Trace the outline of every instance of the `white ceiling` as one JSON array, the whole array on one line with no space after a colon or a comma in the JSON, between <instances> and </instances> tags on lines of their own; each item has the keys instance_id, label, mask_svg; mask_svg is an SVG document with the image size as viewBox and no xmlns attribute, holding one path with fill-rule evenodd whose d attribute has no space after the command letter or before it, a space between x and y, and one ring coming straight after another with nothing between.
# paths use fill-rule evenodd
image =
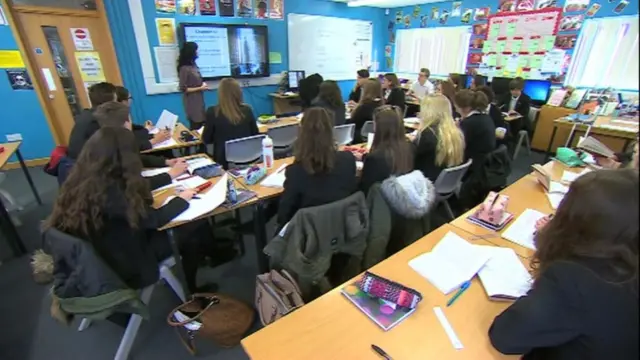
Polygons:
<instances>
[{"instance_id":1,"label":"white ceiling","mask_svg":"<svg viewBox=\"0 0 640 360\"><path fill-rule=\"evenodd\" d=\"M366 6L382 8L394 8L408 6L419 5L429 3L448 1L449 0L366 0L366 4ZM333 0L331 1L345 3L352 2L365 1L365 0Z\"/></svg>"}]
</instances>

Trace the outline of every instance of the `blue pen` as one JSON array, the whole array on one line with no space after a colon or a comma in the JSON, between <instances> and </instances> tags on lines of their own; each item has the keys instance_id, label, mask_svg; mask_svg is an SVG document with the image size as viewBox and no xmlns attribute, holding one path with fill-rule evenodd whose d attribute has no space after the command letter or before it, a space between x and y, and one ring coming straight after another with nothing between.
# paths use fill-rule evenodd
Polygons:
<instances>
[{"instance_id":1,"label":"blue pen","mask_svg":"<svg viewBox=\"0 0 640 360\"><path fill-rule=\"evenodd\" d=\"M470 286L471 285L471 281L467 281L463 283L460 288L449 301L448 301L446 306L448 307L452 305Z\"/></svg>"}]
</instances>

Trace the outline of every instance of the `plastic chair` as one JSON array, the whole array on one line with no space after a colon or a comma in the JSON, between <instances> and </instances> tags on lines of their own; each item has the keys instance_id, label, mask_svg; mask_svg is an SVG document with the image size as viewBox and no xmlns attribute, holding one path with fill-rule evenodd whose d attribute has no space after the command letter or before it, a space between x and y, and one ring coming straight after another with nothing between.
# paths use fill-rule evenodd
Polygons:
<instances>
[{"instance_id":1,"label":"plastic chair","mask_svg":"<svg viewBox=\"0 0 640 360\"><path fill-rule=\"evenodd\" d=\"M9 192L1 188L0 189L0 197L2 197L2 201L5 205L7 212L9 213L14 226L21 226L22 224L19 218L16 213L22 211L23 208L15 199ZM0 185L6 178L6 174L1 172L0 173Z\"/></svg>"},{"instance_id":2,"label":"plastic chair","mask_svg":"<svg viewBox=\"0 0 640 360\"><path fill-rule=\"evenodd\" d=\"M472 160L470 158L466 163L458 166L445 169L439 175L434 184L436 192L436 204L443 203L446 210L451 219L455 219L455 216L447 200L459 190L461 186L463 178L472 164Z\"/></svg>"},{"instance_id":3,"label":"plastic chair","mask_svg":"<svg viewBox=\"0 0 640 360\"><path fill-rule=\"evenodd\" d=\"M132 314L116 353L114 360L127 360L134 341L143 319L140 315ZM183 303L186 299L184 291L180 282L170 269L176 264L173 256L160 263L160 279L166 281ZM147 287L141 291L140 299L143 303L148 305L155 285L155 284ZM88 328L93 321L84 317L77 331L82 331Z\"/></svg>"},{"instance_id":4,"label":"plastic chair","mask_svg":"<svg viewBox=\"0 0 640 360\"><path fill-rule=\"evenodd\" d=\"M265 135L257 135L228 141L225 143L226 159L230 168L239 165L246 165L258 161L262 156L262 141L265 137Z\"/></svg>"},{"instance_id":5,"label":"plastic chair","mask_svg":"<svg viewBox=\"0 0 640 360\"><path fill-rule=\"evenodd\" d=\"M291 152L293 145L298 137L299 129L299 124L289 124L287 125L279 126L277 127L269 128L267 134L273 141L274 155L277 158L283 156L287 156Z\"/></svg>"},{"instance_id":6,"label":"plastic chair","mask_svg":"<svg viewBox=\"0 0 640 360\"><path fill-rule=\"evenodd\" d=\"M334 138L337 144L340 146L348 145L353 141L355 133L355 124L347 124L334 127Z\"/></svg>"},{"instance_id":7,"label":"plastic chair","mask_svg":"<svg viewBox=\"0 0 640 360\"><path fill-rule=\"evenodd\" d=\"M526 144L527 150L529 155L531 154L531 150L528 132L527 130L520 130L519 132L519 136L514 153L513 158L514 161L516 159L522 146L524 141Z\"/></svg>"},{"instance_id":8,"label":"plastic chair","mask_svg":"<svg viewBox=\"0 0 640 360\"><path fill-rule=\"evenodd\" d=\"M366 121L363 125L362 129L361 130L361 135L363 139L367 139L369 133L374 133L374 125L373 121Z\"/></svg>"}]
</instances>

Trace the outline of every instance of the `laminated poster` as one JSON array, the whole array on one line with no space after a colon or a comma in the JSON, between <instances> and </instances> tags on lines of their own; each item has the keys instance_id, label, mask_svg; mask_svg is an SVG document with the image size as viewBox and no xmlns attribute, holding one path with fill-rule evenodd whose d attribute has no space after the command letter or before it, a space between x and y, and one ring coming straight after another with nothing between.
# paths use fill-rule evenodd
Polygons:
<instances>
[{"instance_id":1,"label":"laminated poster","mask_svg":"<svg viewBox=\"0 0 640 360\"><path fill-rule=\"evenodd\" d=\"M436 7L432 7L431 10L431 19L434 20L438 20L439 18L439 9Z\"/></svg>"},{"instance_id":2,"label":"laminated poster","mask_svg":"<svg viewBox=\"0 0 640 360\"><path fill-rule=\"evenodd\" d=\"M155 5L156 11L157 13L172 14L176 13L176 0L155 0Z\"/></svg>"},{"instance_id":3,"label":"laminated poster","mask_svg":"<svg viewBox=\"0 0 640 360\"><path fill-rule=\"evenodd\" d=\"M196 9L194 0L179 0L178 7L178 13L184 15L195 15Z\"/></svg>"},{"instance_id":4,"label":"laminated poster","mask_svg":"<svg viewBox=\"0 0 640 360\"><path fill-rule=\"evenodd\" d=\"M269 18L273 19L277 19L279 20L283 19L284 11L284 0L269 0Z\"/></svg>"},{"instance_id":5,"label":"laminated poster","mask_svg":"<svg viewBox=\"0 0 640 360\"><path fill-rule=\"evenodd\" d=\"M426 15L421 15L420 22L420 27L422 28L426 28L427 26L428 16Z\"/></svg>"},{"instance_id":6,"label":"laminated poster","mask_svg":"<svg viewBox=\"0 0 640 360\"><path fill-rule=\"evenodd\" d=\"M465 9L462 14L461 18L461 22L465 24L466 24L470 23L473 15L473 9Z\"/></svg>"},{"instance_id":7,"label":"laminated poster","mask_svg":"<svg viewBox=\"0 0 640 360\"><path fill-rule=\"evenodd\" d=\"M199 4L200 14L203 15L216 15L216 1L214 0L199 0Z\"/></svg>"},{"instance_id":8,"label":"laminated poster","mask_svg":"<svg viewBox=\"0 0 640 360\"><path fill-rule=\"evenodd\" d=\"M234 0L219 0L219 10L220 16L227 17L233 17L235 8L234 5Z\"/></svg>"},{"instance_id":9,"label":"laminated poster","mask_svg":"<svg viewBox=\"0 0 640 360\"><path fill-rule=\"evenodd\" d=\"M414 6L413 13L412 12L413 18L419 18L421 13L421 7L419 5L415 5L417 6Z\"/></svg>"},{"instance_id":10,"label":"laminated poster","mask_svg":"<svg viewBox=\"0 0 640 360\"><path fill-rule=\"evenodd\" d=\"M586 11L589 4L590 0L566 0L564 6L564 10L562 10L566 13L571 12L581 12Z\"/></svg>"},{"instance_id":11,"label":"laminated poster","mask_svg":"<svg viewBox=\"0 0 640 360\"><path fill-rule=\"evenodd\" d=\"M156 24L158 37L160 46L177 46L177 43L175 27L175 19L171 18L156 18L155 20Z\"/></svg>"},{"instance_id":12,"label":"laminated poster","mask_svg":"<svg viewBox=\"0 0 640 360\"><path fill-rule=\"evenodd\" d=\"M237 16L239 17L243 17L247 18L252 16L252 0L238 0L238 7Z\"/></svg>"},{"instance_id":13,"label":"laminated poster","mask_svg":"<svg viewBox=\"0 0 640 360\"><path fill-rule=\"evenodd\" d=\"M267 4L266 0L255 0L255 7L254 5L255 11L255 18L260 19L265 19L268 17L267 8Z\"/></svg>"},{"instance_id":14,"label":"laminated poster","mask_svg":"<svg viewBox=\"0 0 640 360\"><path fill-rule=\"evenodd\" d=\"M487 20L489 15L490 15L490 8L488 7L484 7L482 8L477 8L475 12L474 19L474 21L480 21Z\"/></svg>"},{"instance_id":15,"label":"laminated poster","mask_svg":"<svg viewBox=\"0 0 640 360\"><path fill-rule=\"evenodd\" d=\"M451 17L460 17L462 12L462 2L458 1L456 1L452 3Z\"/></svg>"}]
</instances>

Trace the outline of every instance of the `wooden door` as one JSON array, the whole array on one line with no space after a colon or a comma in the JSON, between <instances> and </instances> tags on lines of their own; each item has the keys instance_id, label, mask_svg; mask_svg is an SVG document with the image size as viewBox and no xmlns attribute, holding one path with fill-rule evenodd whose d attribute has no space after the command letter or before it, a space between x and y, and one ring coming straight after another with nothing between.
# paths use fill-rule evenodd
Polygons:
<instances>
[{"instance_id":1,"label":"wooden door","mask_svg":"<svg viewBox=\"0 0 640 360\"><path fill-rule=\"evenodd\" d=\"M17 6L13 9L20 31L21 37L28 51L28 55L34 67L35 76L40 77L41 90L48 101L50 120L62 144L66 146L74 121L74 117L84 109L91 107L88 95L88 86L103 81L121 84L115 52L107 23L99 11L77 11L49 8Z\"/></svg>"}]
</instances>

